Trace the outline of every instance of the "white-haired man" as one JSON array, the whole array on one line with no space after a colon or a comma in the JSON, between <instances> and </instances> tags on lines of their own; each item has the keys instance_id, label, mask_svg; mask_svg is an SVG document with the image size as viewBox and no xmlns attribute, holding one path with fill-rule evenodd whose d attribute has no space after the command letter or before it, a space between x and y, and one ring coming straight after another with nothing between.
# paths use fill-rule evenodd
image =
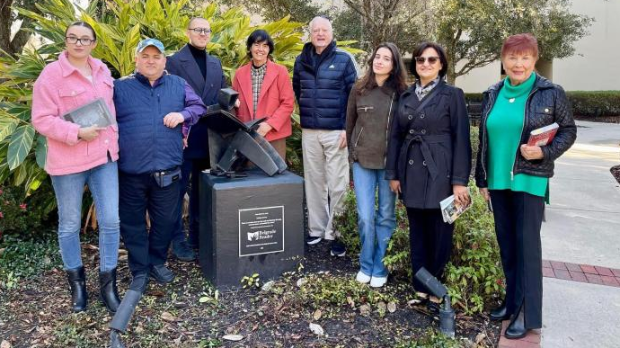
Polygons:
<instances>
[{"instance_id":1,"label":"white-haired man","mask_svg":"<svg viewBox=\"0 0 620 348\"><path fill-rule=\"evenodd\" d=\"M345 128L348 96L357 77L356 62L350 54L336 47L331 22L323 17L315 17L310 23L310 32L311 42L305 44L301 54L297 58L294 65L293 86L300 110L306 200L308 208L309 235L307 239L308 245L317 244L323 239L332 241L331 252L332 256L345 256L345 247L336 240L337 236L332 225L334 216L342 210L343 201L349 180L348 155Z\"/></svg>"}]
</instances>

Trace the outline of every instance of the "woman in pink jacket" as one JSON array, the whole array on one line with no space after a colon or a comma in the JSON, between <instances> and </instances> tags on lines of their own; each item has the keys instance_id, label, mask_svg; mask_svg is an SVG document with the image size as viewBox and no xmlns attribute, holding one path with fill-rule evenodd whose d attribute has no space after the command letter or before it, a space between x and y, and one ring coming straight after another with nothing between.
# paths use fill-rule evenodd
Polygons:
<instances>
[{"instance_id":1,"label":"woman in pink jacket","mask_svg":"<svg viewBox=\"0 0 620 348\"><path fill-rule=\"evenodd\" d=\"M115 115L113 100L113 81L109 69L101 61L90 56L97 43L94 29L84 21L70 24L65 33L66 50L61 53L58 60L46 66L34 85L32 108L32 121L36 130L47 138L48 149L45 170L50 175L56 196L59 216L58 237L60 250L71 291L73 312L86 311L87 299L85 274L82 262L79 233L81 224L81 211L84 186L88 186L95 203L99 227L100 279L100 298L108 310L114 314L120 302L116 286L116 269L118 257L119 237L118 186L117 162L118 156L118 137L115 123L104 128L92 126L82 128L77 124L64 120L61 116L74 109L101 98L105 103L114 119Z\"/></svg>"},{"instance_id":2,"label":"woman in pink jacket","mask_svg":"<svg viewBox=\"0 0 620 348\"><path fill-rule=\"evenodd\" d=\"M244 65L237 70L233 80L233 89L239 93L240 104L237 113L237 117L244 122L256 119L267 118L260 125L257 132L268 140L282 158L286 160L286 138L292 134L291 115L294 109L294 94L288 71L284 66L272 62L271 54L274 50L274 42L267 32L263 30L256 30L251 33L246 42L250 63Z\"/></svg>"}]
</instances>

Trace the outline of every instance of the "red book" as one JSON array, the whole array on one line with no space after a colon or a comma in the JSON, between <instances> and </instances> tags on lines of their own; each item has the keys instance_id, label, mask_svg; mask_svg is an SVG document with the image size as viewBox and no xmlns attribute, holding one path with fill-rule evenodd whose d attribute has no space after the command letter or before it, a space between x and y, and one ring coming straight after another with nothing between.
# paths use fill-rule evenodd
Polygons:
<instances>
[{"instance_id":1,"label":"red book","mask_svg":"<svg viewBox=\"0 0 620 348\"><path fill-rule=\"evenodd\" d=\"M550 125L540 128L534 130L530 132L530 136L527 143L528 146L544 146L550 143L553 139L559 127L559 125L555 122Z\"/></svg>"}]
</instances>

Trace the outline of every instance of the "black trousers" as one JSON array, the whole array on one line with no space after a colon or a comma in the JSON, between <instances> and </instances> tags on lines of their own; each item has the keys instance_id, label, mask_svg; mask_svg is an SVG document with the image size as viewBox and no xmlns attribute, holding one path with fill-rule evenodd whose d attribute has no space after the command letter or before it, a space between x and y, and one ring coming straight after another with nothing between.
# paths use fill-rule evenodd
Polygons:
<instances>
[{"instance_id":1,"label":"black trousers","mask_svg":"<svg viewBox=\"0 0 620 348\"><path fill-rule=\"evenodd\" d=\"M179 215L172 238L175 242L185 240L185 235L183 226L182 209L184 201L184 197L189 187L191 190L189 196L189 222L188 235L187 239L191 244L198 245L199 231L199 181L201 171L210 167L208 159L185 159L181 167L182 172L182 176L179 182L179 188L180 192L178 202Z\"/></svg>"},{"instance_id":2,"label":"black trousers","mask_svg":"<svg viewBox=\"0 0 620 348\"><path fill-rule=\"evenodd\" d=\"M506 280L506 297L507 313L511 314L517 312L522 304L524 306L525 324L527 329L537 329L542 327L542 255L540 233L544 211L544 197L535 196L524 192L514 192L510 190L489 190L494 214L495 228L501 256L502 264Z\"/></svg>"},{"instance_id":3,"label":"black trousers","mask_svg":"<svg viewBox=\"0 0 620 348\"><path fill-rule=\"evenodd\" d=\"M421 283L415 279L415 275L418 270L423 267L434 276L441 280L446 265L449 261L452 249L452 242L454 226L443 222L443 218L440 209L423 209L407 208L407 212L410 230L410 255L413 274L413 287L418 291L427 293L428 289Z\"/></svg>"},{"instance_id":4,"label":"black trousers","mask_svg":"<svg viewBox=\"0 0 620 348\"><path fill-rule=\"evenodd\" d=\"M161 265L165 263L168 249L179 213L178 207L179 181L174 182L168 186L163 188L159 187L153 177L149 174L140 174L136 175L119 172L119 200L120 230L125 246L128 251L128 261L130 269L133 275L148 272L152 265ZM150 231L147 231L145 214L148 209L151 225Z\"/></svg>"}]
</instances>

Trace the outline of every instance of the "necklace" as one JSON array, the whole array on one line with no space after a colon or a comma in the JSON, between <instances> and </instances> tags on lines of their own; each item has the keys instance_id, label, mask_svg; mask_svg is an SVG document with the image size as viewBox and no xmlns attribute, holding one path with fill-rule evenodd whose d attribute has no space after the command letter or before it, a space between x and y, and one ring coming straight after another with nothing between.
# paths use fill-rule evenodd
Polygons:
<instances>
[{"instance_id":1,"label":"necklace","mask_svg":"<svg viewBox=\"0 0 620 348\"><path fill-rule=\"evenodd\" d=\"M509 98L508 102L509 100L509 103L514 103L515 102L515 98Z\"/></svg>"}]
</instances>

